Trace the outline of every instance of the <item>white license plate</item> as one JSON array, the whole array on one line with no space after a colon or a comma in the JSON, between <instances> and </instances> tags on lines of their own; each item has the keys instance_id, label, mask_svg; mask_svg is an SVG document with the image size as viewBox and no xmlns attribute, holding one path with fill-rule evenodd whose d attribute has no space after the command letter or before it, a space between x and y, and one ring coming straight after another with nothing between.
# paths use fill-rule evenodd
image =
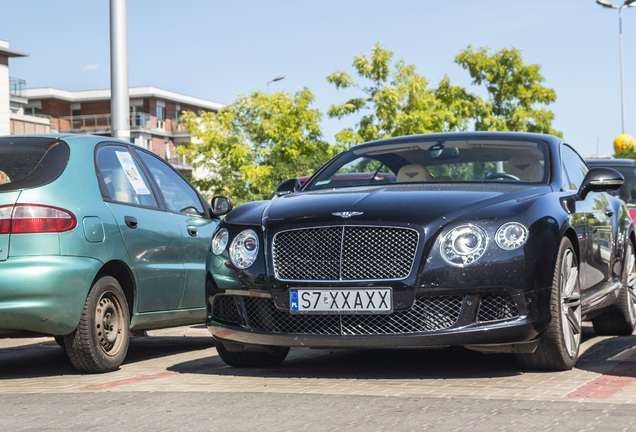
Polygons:
<instances>
[{"instance_id":1,"label":"white license plate","mask_svg":"<svg viewBox=\"0 0 636 432\"><path fill-rule=\"evenodd\" d=\"M316 289L290 289L290 307L291 313L337 314L379 314L392 312L392 288L356 289L342 289L318 288Z\"/></svg>"}]
</instances>

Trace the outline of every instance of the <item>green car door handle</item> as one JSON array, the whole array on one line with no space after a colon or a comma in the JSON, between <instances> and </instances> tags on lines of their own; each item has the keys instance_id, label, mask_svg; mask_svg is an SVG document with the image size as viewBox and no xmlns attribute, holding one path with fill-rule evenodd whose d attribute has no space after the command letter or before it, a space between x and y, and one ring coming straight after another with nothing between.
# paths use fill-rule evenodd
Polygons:
<instances>
[{"instance_id":1,"label":"green car door handle","mask_svg":"<svg viewBox=\"0 0 636 432\"><path fill-rule=\"evenodd\" d=\"M131 216L125 216L124 219L125 223L128 227L132 229L136 229L138 225L138 222L136 218Z\"/></svg>"}]
</instances>

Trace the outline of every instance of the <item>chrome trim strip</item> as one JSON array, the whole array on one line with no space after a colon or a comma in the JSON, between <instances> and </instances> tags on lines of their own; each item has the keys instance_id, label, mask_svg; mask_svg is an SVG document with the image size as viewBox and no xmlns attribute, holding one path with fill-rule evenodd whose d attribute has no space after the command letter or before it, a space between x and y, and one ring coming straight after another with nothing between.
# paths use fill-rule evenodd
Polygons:
<instances>
[{"instance_id":1,"label":"chrome trim strip","mask_svg":"<svg viewBox=\"0 0 636 432\"><path fill-rule=\"evenodd\" d=\"M258 291L236 290L225 290L224 294L228 295L241 296L251 297L268 298L272 298L272 294L268 292Z\"/></svg>"}]
</instances>

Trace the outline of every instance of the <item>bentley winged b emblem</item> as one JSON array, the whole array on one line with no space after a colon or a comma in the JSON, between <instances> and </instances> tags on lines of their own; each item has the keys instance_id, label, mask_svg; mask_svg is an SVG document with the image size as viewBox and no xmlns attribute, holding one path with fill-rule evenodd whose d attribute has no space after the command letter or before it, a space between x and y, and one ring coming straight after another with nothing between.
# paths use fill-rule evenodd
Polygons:
<instances>
[{"instance_id":1,"label":"bentley winged b emblem","mask_svg":"<svg viewBox=\"0 0 636 432\"><path fill-rule=\"evenodd\" d=\"M349 218L353 216L358 216L363 214L363 212L347 211L343 211L345 212L336 212L332 213L332 215L337 216L344 218Z\"/></svg>"}]
</instances>

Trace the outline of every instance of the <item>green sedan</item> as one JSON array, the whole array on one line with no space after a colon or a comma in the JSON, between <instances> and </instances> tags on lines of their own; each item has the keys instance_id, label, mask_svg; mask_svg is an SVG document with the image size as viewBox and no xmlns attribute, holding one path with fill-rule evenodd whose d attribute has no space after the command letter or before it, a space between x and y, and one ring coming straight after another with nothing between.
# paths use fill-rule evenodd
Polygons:
<instances>
[{"instance_id":1,"label":"green sedan","mask_svg":"<svg viewBox=\"0 0 636 432\"><path fill-rule=\"evenodd\" d=\"M105 137L81 135L0 136L0 318L0 337L24 336L29 334L52 335L65 348L72 363L77 369L87 372L105 372L118 369L125 357L131 332L205 322L206 257L212 234L226 208L217 213L180 173L155 154L131 143Z\"/></svg>"}]
</instances>

